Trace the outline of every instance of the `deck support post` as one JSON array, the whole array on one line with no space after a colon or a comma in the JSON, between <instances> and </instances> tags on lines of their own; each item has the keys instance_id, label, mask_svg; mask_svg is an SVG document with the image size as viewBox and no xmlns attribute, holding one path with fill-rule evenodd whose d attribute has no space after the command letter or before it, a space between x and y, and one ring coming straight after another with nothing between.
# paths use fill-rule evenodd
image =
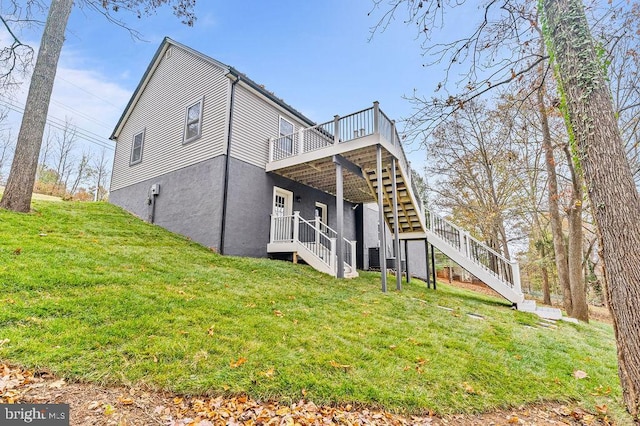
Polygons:
<instances>
[{"instance_id":1,"label":"deck support post","mask_svg":"<svg viewBox=\"0 0 640 426\"><path fill-rule=\"evenodd\" d=\"M437 289L436 278L435 258L435 249L433 245L431 245L431 266L432 266L431 270L433 282L433 289L435 290Z\"/></svg>"},{"instance_id":2,"label":"deck support post","mask_svg":"<svg viewBox=\"0 0 640 426\"><path fill-rule=\"evenodd\" d=\"M426 268L427 288L431 288L431 282L430 265L429 246L428 239L425 238L425 254Z\"/></svg>"},{"instance_id":3,"label":"deck support post","mask_svg":"<svg viewBox=\"0 0 640 426\"><path fill-rule=\"evenodd\" d=\"M407 284L409 284L411 279L410 277L409 258L408 241L406 238L404 241L405 261L406 280Z\"/></svg>"},{"instance_id":4,"label":"deck support post","mask_svg":"<svg viewBox=\"0 0 640 426\"><path fill-rule=\"evenodd\" d=\"M344 211L343 188L343 174L342 165L339 161L335 161L336 173L336 214L337 222L336 251L337 257L336 274L337 278L344 278Z\"/></svg>"},{"instance_id":5,"label":"deck support post","mask_svg":"<svg viewBox=\"0 0 640 426\"><path fill-rule=\"evenodd\" d=\"M377 196L378 200L379 222L379 260L381 275L381 291L386 293L387 289L386 251L385 220L383 200L383 195L382 160L382 147L379 143L377 146L377 162L376 166L377 182Z\"/></svg>"},{"instance_id":6,"label":"deck support post","mask_svg":"<svg viewBox=\"0 0 640 426\"><path fill-rule=\"evenodd\" d=\"M392 192L392 200L393 204L392 208L394 223L393 229L394 235L394 244L396 275L396 290L402 290L402 273L401 252L399 236L398 209L397 189L396 168L397 163L395 157L393 157L391 162Z\"/></svg>"}]
</instances>

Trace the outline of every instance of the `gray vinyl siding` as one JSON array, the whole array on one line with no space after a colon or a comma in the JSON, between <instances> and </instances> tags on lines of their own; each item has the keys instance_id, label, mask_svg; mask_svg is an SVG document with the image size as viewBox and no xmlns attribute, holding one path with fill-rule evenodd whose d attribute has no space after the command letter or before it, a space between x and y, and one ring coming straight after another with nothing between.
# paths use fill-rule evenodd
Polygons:
<instances>
[{"instance_id":1,"label":"gray vinyl siding","mask_svg":"<svg viewBox=\"0 0 640 426\"><path fill-rule=\"evenodd\" d=\"M268 141L270 137L277 137L279 133L279 117L281 116L293 123L295 131L301 128L308 127L294 117L264 98L258 96L241 84L237 84L234 98L233 125L232 133L231 156L256 166L264 168L268 160L269 146Z\"/></svg>"},{"instance_id":2,"label":"gray vinyl siding","mask_svg":"<svg viewBox=\"0 0 640 426\"><path fill-rule=\"evenodd\" d=\"M172 55L168 58L163 56L123 127L117 141L111 187L112 191L150 179L200 162L225 153L230 83L225 70L199 57L176 46L172 46ZM186 108L204 96L202 115L202 137L183 146L183 137ZM131 148L134 135L145 129L145 135L141 163L130 165Z\"/></svg>"}]
</instances>

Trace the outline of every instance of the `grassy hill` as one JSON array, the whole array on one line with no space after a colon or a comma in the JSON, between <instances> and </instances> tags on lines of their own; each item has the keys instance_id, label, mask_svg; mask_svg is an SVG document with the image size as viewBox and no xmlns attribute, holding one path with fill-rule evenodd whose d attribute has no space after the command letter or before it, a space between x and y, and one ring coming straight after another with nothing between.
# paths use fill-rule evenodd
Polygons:
<instances>
[{"instance_id":1,"label":"grassy hill","mask_svg":"<svg viewBox=\"0 0 640 426\"><path fill-rule=\"evenodd\" d=\"M296 400L303 396L318 403L348 402L381 406L394 411L474 412L550 400L573 400L593 411L596 403L619 409L620 394L613 333L610 325L559 323L557 328L538 328L538 317L511 310L504 301L441 285L435 292L416 279L401 292L380 293L379 274L364 272L355 280L336 280L305 266L270 260L224 257L153 225L149 225L111 205L100 203L56 203L39 201L30 215L0 211L0 359L33 368L45 368L69 379L109 384L147 383L150 387L192 394L249 394L254 397ZM573 377L576 370L587 372L588 378Z\"/></svg>"}]
</instances>

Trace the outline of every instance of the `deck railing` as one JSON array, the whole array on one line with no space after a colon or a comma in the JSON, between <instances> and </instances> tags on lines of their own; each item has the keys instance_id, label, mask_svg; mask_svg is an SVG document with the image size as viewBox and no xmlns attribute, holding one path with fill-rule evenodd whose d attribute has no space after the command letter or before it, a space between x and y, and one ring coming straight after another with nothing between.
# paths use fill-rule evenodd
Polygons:
<instances>
[{"instance_id":1,"label":"deck railing","mask_svg":"<svg viewBox=\"0 0 640 426\"><path fill-rule=\"evenodd\" d=\"M473 237L466 231L460 228L433 212L425 210L425 215L427 226L431 231L469 259L499 279L510 287L515 289L521 292L521 288L518 262L510 260Z\"/></svg>"},{"instance_id":2,"label":"deck railing","mask_svg":"<svg viewBox=\"0 0 640 426\"><path fill-rule=\"evenodd\" d=\"M297 211L292 215L280 216L271 215L271 232L270 243L293 243L301 245L332 269L333 273L337 272L336 255L336 250L337 232L322 222L319 218L309 221L301 217ZM356 271L356 242L343 238L344 262L350 267L352 271Z\"/></svg>"},{"instance_id":3,"label":"deck railing","mask_svg":"<svg viewBox=\"0 0 640 426\"><path fill-rule=\"evenodd\" d=\"M304 153L313 151L365 137L377 134L386 141L399 148L400 154L398 160L405 174L408 185L412 185L411 169L405 153L394 121L389 118L379 107L378 102L374 102L372 107L340 117L336 115L333 120L307 128L302 128L288 135L269 139L269 162L295 157Z\"/></svg>"}]
</instances>

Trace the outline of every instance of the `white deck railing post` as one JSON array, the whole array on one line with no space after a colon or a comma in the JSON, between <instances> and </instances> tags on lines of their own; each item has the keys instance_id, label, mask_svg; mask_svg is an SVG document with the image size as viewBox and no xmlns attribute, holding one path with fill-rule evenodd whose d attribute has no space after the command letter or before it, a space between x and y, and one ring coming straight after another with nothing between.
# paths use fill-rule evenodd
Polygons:
<instances>
[{"instance_id":1,"label":"white deck railing post","mask_svg":"<svg viewBox=\"0 0 640 426\"><path fill-rule=\"evenodd\" d=\"M518 293L522 293L521 287L519 263L517 262L512 262L511 265L512 272L513 278L513 289L517 291Z\"/></svg>"},{"instance_id":2,"label":"white deck railing post","mask_svg":"<svg viewBox=\"0 0 640 426\"><path fill-rule=\"evenodd\" d=\"M350 241L351 247L351 263L352 271L355 271L356 269L356 241Z\"/></svg>"},{"instance_id":3,"label":"white deck railing post","mask_svg":"<svg viewBox=\"0 0 640 426\"><path fill-rule=\"evenodd\" d=\"M298 211L294 211L294 215L293 232L292 240L294 243L299 241L299 237L298 236L299 232L300 216L300 212Z\"/></svg>"},{"instance_id":4,"label":"white deck railing post","mask_svg":"<svg viewBox=\"0 0 640 426\"><path fill-rule=\"evenodd\" d=\"M272 137L270 138L269 139L269 162L273 162L274 158L274 144L275 139ZM226 154L229 155L229 153Z\"/></svg>"},{"instance_id":5,"label":"white deck railing post","mask_svg":"<svg viewBox=\"0 0 640 426\"><path fill-rule=\"evenodd\" d=\"M298 141L299 145L298 154L300 154L304 153L304 129L300 128L298 134Z\"/></svg>"},{"instance_id":6,"label":"white deck railing post","mask_svg":"<svg viewBox=\"0 0 640 426\"><path fill-rule=\"evenodd\" d=\"M270 235L270 243L273 243L274 241L275 229L275 219L276 219L272 213L270 216L271 220Z\"/></svg>"},{"instance_id":7,"label":"white deck railing post","mask_svg":"<svg viewBox=\"0 0 640 426\"><path fill-rule=\"evenodd\" d=\"M395 120L391 120L391 144L395 146L397 141L395 139L395 129L396 127Z\"/></svg>"},{"instance_id":8,"label":"white deck railing post","mask_svg":"<svg viewBox=\"0 0 640 426\"><path fill-rule=\"evenodd\" d=\"M337 255L336 254L336 238L329 238L330 244L330 254L329 265L331 269L333 272L333 276L335 277L337 273L336 263L337 265L336 259Z\"/></svg>"},{"instance_id":9,"label":"white deck railing post","mask_svg":"<svg viewBox=\"0 0 640 426\"><path fill-rule=\"evenodd\" d=\"M373 105L373 115L374 113L373 119L374 130L373 128L374 135L379 133L379 102L374 100Z\"/></svg>"},{"instance_id":10,"label":"white deck railing post","mask_svg":"<svg viewBox=\"0 0 640 426\"><path fill-rule=\"evenodd\" d=\"M339 127L340 117L339 115L335 115L334 118L334 141L333 143L337 145L339 143L340 135L340 131Z\"/></svg>"}]
</instances>

